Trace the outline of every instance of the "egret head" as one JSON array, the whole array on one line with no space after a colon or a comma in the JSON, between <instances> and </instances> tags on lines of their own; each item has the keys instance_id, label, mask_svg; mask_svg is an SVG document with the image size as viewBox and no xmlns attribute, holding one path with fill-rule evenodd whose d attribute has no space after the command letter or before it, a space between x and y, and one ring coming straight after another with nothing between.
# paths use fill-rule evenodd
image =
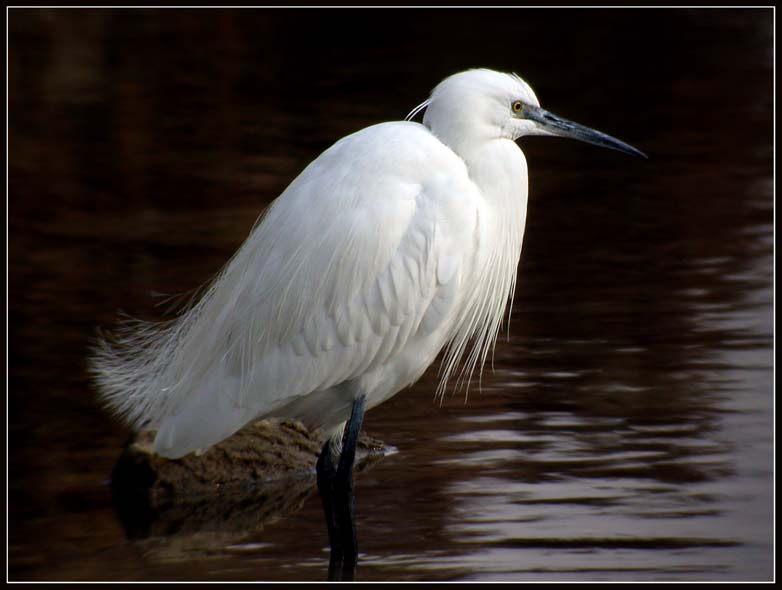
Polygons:
<instances>
[{"instance_id":1,"label":"egret head","mask_svg":"<svg viewBox=\"0 0 782 590\"><path fill-rule=\"evenodd\" d=\"M541 108L538 100L530 86L518 76L485 69L474 69L452 75L441 82L433 91L431 97L411 114L409 118L426 106L423 122L438 137L458 153L462 153L483 141L499 138L517 139L529 135L544 135L571 138L633 155L646 157L643 153L618 139L552 114Z\"/></svg>"}]
</instances>

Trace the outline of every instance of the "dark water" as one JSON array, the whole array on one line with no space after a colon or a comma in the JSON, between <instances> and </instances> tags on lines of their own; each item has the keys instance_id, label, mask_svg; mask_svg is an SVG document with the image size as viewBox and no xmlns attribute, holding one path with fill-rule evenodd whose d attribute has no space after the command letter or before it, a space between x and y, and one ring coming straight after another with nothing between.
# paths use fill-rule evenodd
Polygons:
<instances>
[{"instance_id":1,"label":"dark water","mask_svg":"<svg viewBox=\"0 0 782 590\"><path fill-rule=\"evenodd\" d=\"M400 449L357 479L357 522L360 550L359 580L770 580L773 572L773 145L773 12L768 10L217 11L11 10L9 26L9 575L12 580L321 580L327 575L327 538L314 486L297 505L266 521L200 522L195 516L131 541L117 516L106 482L128 432L100 409L84 375L84 353L97 325L110 326L118 308L149 319L162 315L151 292L187 292L210 278L244 239L261 209L318 153L339 137L374 122L401 118L448 74L476 65L516 71L532 84L546 109L620 137L651 155L647 162L567 141L533 138L522 142L530 164L532 198L509 339L498 344L492 372L485 372L482 389L435 404L436 366L416 385L367 415L366 430Z\"/></svg>"}]
</instances>

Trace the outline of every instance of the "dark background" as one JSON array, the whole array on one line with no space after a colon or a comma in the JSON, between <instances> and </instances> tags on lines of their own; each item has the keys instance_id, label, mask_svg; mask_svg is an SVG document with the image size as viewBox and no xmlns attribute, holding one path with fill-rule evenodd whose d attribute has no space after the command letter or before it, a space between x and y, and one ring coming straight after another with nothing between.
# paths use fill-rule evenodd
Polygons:
<instances>
[{"instance_id":1,"label":"dark background","mask_svg":"<svg viewBox=\"0 0 782 590\"><path fill-rule=\"evenodd\" d=\"M450 400L442 409L431 402L437 371L367 416L369 431L401 449L359 484L357 527L364 551L358 577L379 579L769 579L771 575L771 453L773 169L773 13L771 9L568 9L230 10L10 9L8 30L9 264L9 574L12 579L323 579L325 538L316 497L268 530L246 530L253 541L243 553L229 550L236 542L217 537L196 552L182 550L175 534L132 543L116 518L105 481L129 431L101 410L86 378L84 358L97 326L111 326L119 308L146 319L163 316L152 293L185 293L211 278L245 238L258 214L315 156L341 136L380 121L402 119L445 76L474 66L517 72L532 85L545 109L626 140L651 156L646 162L574 142L537 137L521 141L530 166L530 207L509 343L498 345L494 373L484 375L484 394ZM606 512L580 496L549 514L530 507L591 488L616 490L620 508ZM637 516L662 496L668 503L646 519Z\"/></svg>"}]
</instances>

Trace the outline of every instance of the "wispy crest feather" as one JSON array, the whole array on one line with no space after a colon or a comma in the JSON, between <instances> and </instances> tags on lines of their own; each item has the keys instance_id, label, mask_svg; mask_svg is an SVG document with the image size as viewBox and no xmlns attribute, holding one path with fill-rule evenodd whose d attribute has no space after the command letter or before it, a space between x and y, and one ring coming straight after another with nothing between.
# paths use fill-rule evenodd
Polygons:
<instances>
[{"instance_id":1,"label":"wispy crest feather","mask_svg":"<svg viewBox=\"0 0 782 590\"><path fill-rule=\"evenodd\" d=\"M405 121L411 121L417 114L423 110L428 107L431 102L431 99L427 99L427 100L418 105L405 117Z\"/></svg>"}]
</instances>

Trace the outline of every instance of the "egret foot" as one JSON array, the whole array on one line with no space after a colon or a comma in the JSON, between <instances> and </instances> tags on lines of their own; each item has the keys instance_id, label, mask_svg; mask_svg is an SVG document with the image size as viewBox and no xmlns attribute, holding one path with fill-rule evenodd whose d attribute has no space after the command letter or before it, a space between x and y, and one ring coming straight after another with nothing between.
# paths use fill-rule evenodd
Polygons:
<instances>
[{"instance_id":1,"label":"egret foot","mask_svg":"<svg viewBox=\"0 0 782 590\"><path fill-rule=\"evenodd\" d=\"M362 395L354 401L350 418L344 428L340 453L336 447L336 440L330 439L325 442L317 463L317 480L319 493L322 501L327 525L331 551L329 566L329 581L354 580L358 552L357 548L354 515L353 472L357 443L365 412L366 396Z\"/></svg>"}]
</instances>

